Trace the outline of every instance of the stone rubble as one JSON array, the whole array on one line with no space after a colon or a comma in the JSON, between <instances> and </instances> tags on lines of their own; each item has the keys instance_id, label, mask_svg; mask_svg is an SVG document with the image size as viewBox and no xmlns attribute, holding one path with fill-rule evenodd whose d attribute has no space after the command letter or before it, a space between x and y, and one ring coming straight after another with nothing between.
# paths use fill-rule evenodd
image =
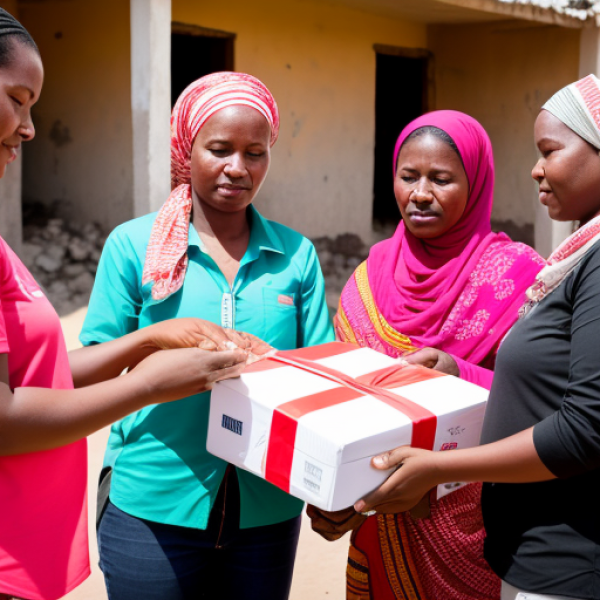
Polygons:
<instances>
[{"instance_id":1,"label":"stone rubble","mask_svg":"<svg viewBox=\"0 0 600 600\"><path fill-rule=\"evenodd\" d=\"M318 255L325 280L326 299L332 317L336 312L341 292L347 281L358 265L366 259L370 248L356 234L346 233L333 238L329 237L320 237L312 240Z\"/></svg>"},{"instance_id":2,"label":"stone rubble","mask_svg":"<svg viewBox=\"0 0 600 600\"><path fill-rule=\"evenodd\" d=\"M25 221L23 230L24 240L20 257L42 288L61 317L88 304L98 263L106 236L98 224L90 223L81 226L68 220L51 216ZM334 237L320 237L312 240L317 251L325 279L327 302L331 315L335 314L342 289L356 267L367 257L369 249L357 235L348 233Z\"/></svg>"},{"instance_id":3,"label":"stone rubble","mask_svg":"<svg viewBox=\"0 0 600 600\"><path fill-rule=\"evenodd\" d=\"M106 238L100 226L94 223L87 223L82 226L62 218L53 217L44 213L43 209L38 208L35 219L24 219L22 248L20 254L20 258L31 272L61 317L87 305L93 285L99 259Z\"/></svg>"}]
</instances>

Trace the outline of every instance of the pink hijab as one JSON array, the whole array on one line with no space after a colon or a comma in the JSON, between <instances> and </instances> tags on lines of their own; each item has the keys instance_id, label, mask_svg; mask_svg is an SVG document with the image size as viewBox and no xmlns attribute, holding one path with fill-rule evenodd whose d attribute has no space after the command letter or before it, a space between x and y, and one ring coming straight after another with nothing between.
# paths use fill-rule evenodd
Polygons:
<instances>
[{"instance_id":1,"label":"pink hijab","mask_svg":"<svg viewBox=\"0 0 600 600\"><path fill-rule=\"evenodd\" d=\"M271 147L277 139L279 128L279 114L277 105L271 93L262 82L249 74L234 72L218 72L203 77L190 84L180 95L173 109L171 120L171 194L161 208L152 229L146 255L141 284L152 283L152 300L157 301L164 300L182 286L187 268L188 233L192 209L191 166L191 156L193 144L201 128L215 112L232 105L248 105L262 114L271 126Z\"/></svg>"},{"instance_id":2,"label":"pink hijab","mask_svg":"<svg viewBox=\"0 0 600 600\"><path fill-rule=\"evenodd\" d=\"M530 247L511 241L504 233L496 234L491 231L490 220L493 200L494 170L491 143L484 129L475 119L456 111L436 111L417 118L403 130L396 144L394 155L394 176L399 153L407 137L417 129L427 126L438 127L450 136L458 148L469 183L470 191L465 211L458 223L446 233L438 238L425 240L416 238L400 223L393 237L374 246L371 250L367 263L369 282L377 308L394 329L408 336L417 347L435 347L476 364L492 360L500 341L517 317L526 290L543 264L542 260Z\"/></svg>"}]
</instances>

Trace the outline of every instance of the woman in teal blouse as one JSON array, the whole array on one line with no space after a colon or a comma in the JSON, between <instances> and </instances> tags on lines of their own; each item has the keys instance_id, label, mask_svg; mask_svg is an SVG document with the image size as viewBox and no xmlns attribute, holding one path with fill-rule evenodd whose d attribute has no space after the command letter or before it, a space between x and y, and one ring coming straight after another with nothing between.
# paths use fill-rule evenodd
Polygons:
<instances>
[{"instance_id":1,"label":"woman in teal blouse","mask_svg":"<svg viewBox=\"0 0 600 600\"><path fill-rule=\"evenodd\" d=\"M160 211L121 225L107 238L80 341L85 345L104 342L165 319L194 316L255 335L278 349L290 349L328 342L334 338L325 301L323 278L314 246L297 232L263 218L251 204L266 175L279 124L277 105L266 87L252 76L236 73L216 73L190 84L176 103L171 121L172 194ZM289 594L302 502L248 472L237 470L205 451L210 393L172 404L148 407L113 425L103 466L112 468L110 499L99 526L100 565L104 573L110 600L182 600L203 598L281 600Z\"/></svg>"}]
</instances>

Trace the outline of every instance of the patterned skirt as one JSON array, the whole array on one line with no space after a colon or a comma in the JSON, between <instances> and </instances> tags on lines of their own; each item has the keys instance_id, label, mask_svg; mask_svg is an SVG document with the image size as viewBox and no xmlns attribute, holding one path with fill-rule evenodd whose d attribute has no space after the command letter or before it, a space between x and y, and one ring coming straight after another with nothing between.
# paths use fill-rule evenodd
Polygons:
<instances>
[{"instance_id":1,"label":"patterned skirt","mask_svg":"<svg viewBox=\"0 0 600 600\"><path fill-rule=\"evenodd\" d=\"M500 600L500 580L491 570L483 557L483 541L485 536L480 505L481 484L470 484L440 499L431 501L431 515L423 519L415 519L408 513L389 515L377 515L369 518L353 534L349 552L347 572L347 600Z\"/></svg>"}]
</instances>

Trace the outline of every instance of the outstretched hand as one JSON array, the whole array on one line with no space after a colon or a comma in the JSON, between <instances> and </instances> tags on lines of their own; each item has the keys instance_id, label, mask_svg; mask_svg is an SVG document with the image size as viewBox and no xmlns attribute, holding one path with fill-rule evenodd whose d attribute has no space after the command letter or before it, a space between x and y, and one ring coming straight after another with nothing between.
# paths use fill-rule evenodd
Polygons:
<instances>
[{"instance_id":1,"label":"outstretched hand","mask_svg":"<svg viewBox=\"0 0 600 600\"><path fill-rule=\"evenodd\" d=\"M456 361L448 354L440 350L434 348L426 347L409 354L403 355L402 359L411 364L417 364L448 374L456 376L460 376L460 372Z\"/></svg>"},{"instance_id":2,"label":"outstretched hand","mask_svg":"<svg viewBox=\"0 0 600 600\"><path fill-rule=\"evenodd\" d=\"M353 508L358 512L373 510L382 513L398 513L407 511L419 504L429 491L439 483L436 478L437 469L434 452L406 446L402 446L386 453L376 456L372 460L372 466L377 469L384 470L395 469L388 479L378 488L357 502Z\"/></svg>"},{"instance_id":3,"label":"outstretched hand","mask_svg":"<svg viewBox=\"0 0 600 600\"><path fill-rule=\"evenodd\" d=\"M160 350L180 348L199 348L211 351L216 350L231 349L231 342L238 348L249 351L253 343L247 334L242 334L230 329L225 329L211 322L197 318L177 318L156 323L140 330L144 337L144 346Z\"/></svg>"},{"instance_id":4,"label":"outstretched hand","mask_svg":"<svg viewBox=\"0 0 600 600\"><path fill-rule=\"evenodd\" d=\"M182 348L184 349L162 350L154 353L143 360L129 373L143 383L156 403L179 399L210 390L216 382L226 379L239 376L245 366L247 359L247 354L241 350L231 350L209 351L196 348Z\"/></svg>"}]
</instances>

